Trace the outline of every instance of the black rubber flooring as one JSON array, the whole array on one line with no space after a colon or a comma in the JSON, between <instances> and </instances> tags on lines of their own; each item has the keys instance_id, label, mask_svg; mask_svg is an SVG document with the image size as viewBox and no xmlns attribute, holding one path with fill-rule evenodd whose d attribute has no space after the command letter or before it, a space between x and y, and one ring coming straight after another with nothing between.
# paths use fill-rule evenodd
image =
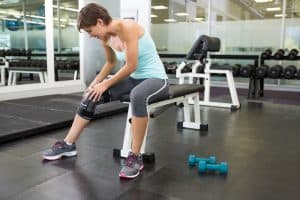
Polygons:
<instances>
[{"instance_id":1,"label":"black rubber flooring","mask_svg":"<svg viewBox=\"0 0 300 200\"><path fill-rule=\"evenodd\" d=\"M71 124L73 118L81 99L81 94L73 94L71 95L53 95L23 99L6 101L0 102L0 144L4 142L26 136L40 133L49 130L65 127ZM119 102L112 102L107 104L99 105L96 111L96 119L99 118L118 113L127 111L127 105Z\"/></svg>"},{"instance_id":2,"label":"black rubber flooring","mask_svg":"<svg viewBox=\"0 0 300 200\"><path fill-rule=\"evenodd\" d=\"M144 199L173 200L177 199L192 200L206 199L217 200L223 199L234 200L267 200L297 199L300 195L300 141L299 128L300 110L299 106L257 102L242 100L242 109L236 112L231 112L226 109L214 108L201 108L201 112L210 127L207 133L190 130L178 131L176 127L177 118L182 117L175 107L170 108L159 116L150 122L146 151L155 152L156 160L155 164L147 164L141 176L134 180L119 180L118 173L121 167L121 160L112 158L112 148L121 147L125 125L126 113L110 116L93 121L85 130L77 144L79 153L78 157L49 162L43 162L40 155L43 150L51 146L56 140L64 137L68 129L61 129L36 136L0 145L0 199L45 200L68 199L76 200L81 199L120 199L137 200ZM227 176L212 173L199 175L196 168L190 168L187 164L187 157L191 153L201 157L215 155L219 161L226 161L229 165L229 172Z\"/></svg>"}]
</instances>

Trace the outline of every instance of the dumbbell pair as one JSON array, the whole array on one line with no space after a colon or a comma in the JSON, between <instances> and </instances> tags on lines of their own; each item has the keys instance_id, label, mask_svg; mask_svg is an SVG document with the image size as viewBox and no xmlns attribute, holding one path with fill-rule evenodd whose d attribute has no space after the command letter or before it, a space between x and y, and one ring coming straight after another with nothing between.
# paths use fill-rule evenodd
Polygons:
<instances>
[{"instance_id":1,"label":"dumbbell pair","mask_svg":"<svg viewBox=\"0 0 300 200\"><path fill-rule=\"evenodd\" d=\"M287 55L286 55L289 60L293 60L296 59L299 52L297 49L291 49ZM275 55L273 55L275 59L279 60L284 58L285 54L285 50L283 49L279 49L273 54ZM266 49L266 50L262 52L261 57L263 59L267 59L271 57L272 55L272 50L270 49Z\"/></svg>"},{"instance_id":2,"label":"dumbbell pair","mask_svg":"<svg viewBox=\"0 0 300 200\"><path fill-rule=\"evenodd\" d=\"M212 156L211 156L207 158L198 158L194 155L190 154L188 158L188 162L189 166L193 166L197 165L199 173L204 173L208 171L217 171L221 174L227 174L228 170L228 165L226 162L222 162L218 164L216 162L216 157Z\"/></svg>"}]
</instances>

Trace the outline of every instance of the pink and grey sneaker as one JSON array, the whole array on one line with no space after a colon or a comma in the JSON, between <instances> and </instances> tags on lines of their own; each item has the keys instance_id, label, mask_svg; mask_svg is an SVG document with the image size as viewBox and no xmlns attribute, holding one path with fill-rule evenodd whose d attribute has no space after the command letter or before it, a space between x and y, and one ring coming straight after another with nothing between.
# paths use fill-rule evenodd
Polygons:
<instances>
[{"instance_id":1,"label":"pink and grey sneaker","mask_svg":"<svg viewBox=\"0 0 300 200\"><path fill-rule=\"evenodd\" d=\"M48 160L55 160L59 159L63 157L69 157L76 156L77 154L76 148L75 144L69 145L67 144L63 141L57 141L51 148L43 152L43 156L42 154L43 159Z\"/></svg>"},{"instance_id":2,"label":"pink and grey sneaker","mask_svg":"<svg viewBox=\"0 0 300 200\"><path fill-rule=\"evenodd\" d=\"M140 155L136 155L131 152L128 155L128 156L124 162L124 165L119 174L119 177L122 178L126 178L131 179L137 177L140 173L143 170L144 166L141 153Z\"/></svg>"}]
</instances>

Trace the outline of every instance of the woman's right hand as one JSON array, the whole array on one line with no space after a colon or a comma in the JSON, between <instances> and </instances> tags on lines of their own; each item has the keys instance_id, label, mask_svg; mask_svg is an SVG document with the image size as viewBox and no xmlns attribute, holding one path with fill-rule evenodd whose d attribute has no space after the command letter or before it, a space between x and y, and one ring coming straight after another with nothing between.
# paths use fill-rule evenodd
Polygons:
<instances>
[{"instance_id":1,"label":"woman's right hand","mask_svg":"<svg viewBox=\"0 0 300 200\"><path fill-rule=\"evenodd\" d=\"M96 77L90 84L87 89L87 91L88 91L92 90L95 85L99 83L99 82Z\"/></svg>"}]
</instances>

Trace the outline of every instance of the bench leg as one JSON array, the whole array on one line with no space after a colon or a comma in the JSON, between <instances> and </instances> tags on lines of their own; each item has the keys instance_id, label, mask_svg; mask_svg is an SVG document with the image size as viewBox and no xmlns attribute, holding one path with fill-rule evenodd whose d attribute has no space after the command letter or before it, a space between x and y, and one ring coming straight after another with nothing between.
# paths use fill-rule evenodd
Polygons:
<instances>
[{"instance_id":1,"label":"bench leg","mask_svg":"<svg viewBox=\"0 0 300 200\"><path fill-rule=\"evenodd\" d=\"M73 79L76 80L77 78L78 71L76 70L74 70L74 75Z\"/></svg>"},{"instance_id":2,"label":"bench leg","mask_svg":"<svg viewBox=\"0 0 300 200\"><path fill-rule=\"evenodd\" d=\"M238 109L240 106L240 105L238 97L237 92L234 81L233 76L231 71L227 71L226 73L228 85L229 89L232 102L232 105L237 107Z\"/></svg>"},{"instance_id":3,"label":"bench leg","mask_svg":"<svg viewBox=\"0 0 300 200\"><path fill-rule=\"evenodd\" d=\"M2 67L0 72L1 74L1 81L0 85L5 85L5 68Z\"/></svg>"},{"instance_id":4,"label":"bench leg","mask_svg":"<svg viewBox=\"0 0 300 200\"><path fill-rule=\"evenodd\" d=\"M12 79L12 85L16 85L16 79L17 73L15 72L13 72Z\"/></svg>"},{"instance_id":5,"label":"bench leg","mask_svg":"<svg viewBox=\"0 0 300 200\"><path fill-rule=\"evenodd\" d=\"M205 89L204 92L204 102L210 102L210 90L211 82L210 77L211 79L210 74L207 74L204 80L204 85Z\"/></svg>"},{"instance_id":6,"label":"bench leg","mask_svg":"<svg viewBox=\"0 0 300 200\"><path fill-rule=\"evenodd\" d=\"M128 107L128 112L127 116L126 123L125 131L123 141L123 146L121 152L121 157L125 157L124 158L128 156L128 154L131 150L132 137L131 128L130 120L132 116L132 111L130 103Z\"/></svg>"},{"instance_id":7,"label":"bench leg","mask_svg":"<svg viewBox=\"0 0 300 200\"><path fill-rule=\"evenodd\" d=\"M199 99L199 95L195 95L193 99L194 101L194 119L196 124L201 124L200 112Z\"/></svg>"},{"instance_id":8,"label":"bench leg","mask_svg":"<svg viewBox=\"0 0 300 200\"><path fill-rule=\"evenodd\" d=\"M180 123L178 123L178 128L183 129L181 128L186 128L206 131L208 130L208 125L206 124L202 124L201 119L200 108L199 99L199 95L200 94L196 93L191 97L185 97L184 100L184 121ZM193 107L194 121L191 121L190 114L190 107L189 102L192 101L193 103Z\"/></svg>"},{"instance_id":9,"label":"bench leg","mask_svg":"<svg viewBox=\"0 0 300 200\"><path fill-rule=\"evenodd\" d=\"M47 72L43 72L44 81L47 82L48 82Z\"/></svg>"},{"instance_id":10,"label":"bench leg","mask_svg":"<svg viewBox=\"0 0 300 200\"><path fill-rule=\"evenodd\" d=\"M43 72L39 72L38 74L39 74L40 81L41 83L45 83L44 79Z\"/></svg>"},{"instance_id":11,"label":"bench leg","mask_svg":"<svg viewBox=\"0 0 300 200\"><path fill-rule=\"evenodd\" d=\"M11 85L12 85L12 80L13 72L11 71L9 71L8 83L6 84Z\"/></svg>"},{"instance_id":12,"label":"bench leg","mask_svg":"<svg viewBox=\"0 0 300 200\"><path fill-rule=\"evenodd\" d=\"M192 121L190 119L190 111L189 98L185 98L183 103L184 105L183 109L184 111L184 122L190 123L188 122Z\"/></svg>"}]
</instances>

